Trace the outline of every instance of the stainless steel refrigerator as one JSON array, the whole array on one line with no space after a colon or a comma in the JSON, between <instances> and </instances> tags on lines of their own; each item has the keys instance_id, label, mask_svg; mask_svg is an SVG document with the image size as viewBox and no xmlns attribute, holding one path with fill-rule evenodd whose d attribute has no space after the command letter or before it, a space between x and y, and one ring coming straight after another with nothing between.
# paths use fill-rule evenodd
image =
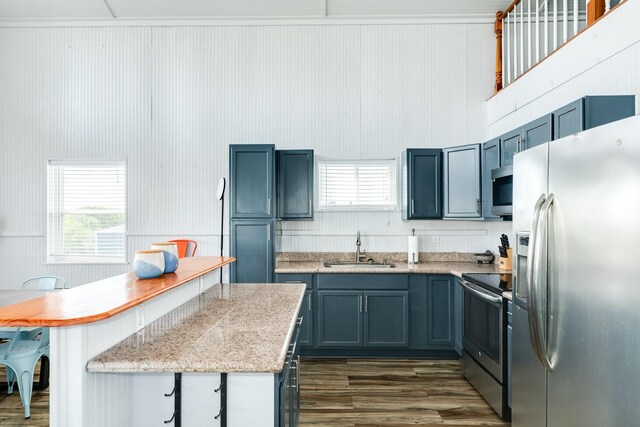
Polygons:
<instances>
[{"instance_id":1,"label":"stainless steel refrigerator","mask_svg":"<svg viewBox=\"0 0 640 427\"><path fill-rule=\"evenodd\" d=\"M545 144L517 154L514 159L513 223L516 240L513 329L512 418L514 427L631 426L640 423L640 117L636 116Z\"/></svg>"}]
</instances>

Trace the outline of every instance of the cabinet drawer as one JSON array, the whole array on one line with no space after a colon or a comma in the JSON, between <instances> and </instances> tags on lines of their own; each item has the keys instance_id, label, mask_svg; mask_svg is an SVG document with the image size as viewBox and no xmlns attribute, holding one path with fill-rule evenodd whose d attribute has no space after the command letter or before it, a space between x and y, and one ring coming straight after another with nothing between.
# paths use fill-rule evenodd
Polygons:
<instances>
[{"instance_id":1,"label":"cabinet drawer","mask_svg":"<svg viewBox=\"0 0 640 427\"><path fill-rule=\"evenodd\" d=\"M317 279L318 289L339 289L362 290L408 290L408 275L400 274L392 274L381 273L377 274L318 274Z\"/></svg>"},{"instance_id":2,"label":"cabinet drawer","mask_svg":"<svg viewBox=\"0 0 640 427\"><path fill-rule=\"evenodd\" d=\"M307 273L295 274L285 273L276 274L276 283L305 283L307 286L307 290L312 289L313 285L313 275Z\"/></svg>"}]
</instances>

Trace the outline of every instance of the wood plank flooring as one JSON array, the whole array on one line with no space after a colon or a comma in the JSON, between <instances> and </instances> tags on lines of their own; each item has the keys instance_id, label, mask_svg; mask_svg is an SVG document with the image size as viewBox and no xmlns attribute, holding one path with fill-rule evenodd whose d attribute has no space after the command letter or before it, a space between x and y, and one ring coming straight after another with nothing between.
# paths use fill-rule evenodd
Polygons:
<instances>
[{"instance_id":1,"label":"wood plank flooring","mask_svg":"<svg viewBox=\"0 0 640 427\"><path fill-rule=\"evenodd\" d=\"M307 359L302 360L301 377L301 413L300 426L329 426L352 427L385 426L444 426L455 427L484 425L497 426L510 426L501 420L463 377L459 361L379 359ZM0 426L25 426L44 427L49 425L49 390L33 391L31 419L25 421L18 391L9 396L5 389L0 391ZM6 378L4 367L0 367L0 379Z\"/></svg>"},{"instance_id":2,"label":"wood plank flooring","mask_svg":"<svg viewBox=\"0 0 640 427\"><path fill-rule=\"evenodd\" d=\"M27 420L24 419L24 411L17 386L15 386L13 395L8 395L5 387L0 388L0 426L9 426L16 427L18 426L49 427L49 389L40 391L34 390L32 394L31 413L31 418ZM0 381L6 381L6 371L4 366L0 366ZM39 364L36 367L35 379L37 382L40 369Z\"/></svg>"},{"instance_id":3,"label":"wood plank flooring","mask_svg":"<svg viewBox=\"0 0 640 427\"><path fill-rule=\"evenodd\" d=\"M329 426L352 427L379 426L421 426L444 425L452 427L487 425L494 426L510 426L499 418L462 375L460 362L453 360L350 359L306 359L301 360L301 411L300 426Z\"/></svg>"}]
</instances>

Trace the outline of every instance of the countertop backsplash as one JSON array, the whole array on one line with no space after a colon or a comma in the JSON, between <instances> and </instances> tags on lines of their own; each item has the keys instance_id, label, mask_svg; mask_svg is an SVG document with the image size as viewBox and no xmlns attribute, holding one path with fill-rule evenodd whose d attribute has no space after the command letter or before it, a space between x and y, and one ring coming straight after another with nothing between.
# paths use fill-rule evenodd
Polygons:
<instances>
[{"instance_id":1,"label":"countertop backsplash","mask_svg":"<svg viewBox=\"0 0 640 427\"><path fill-rule=\"evenodd\" d=\"M282 252L276 257L276 262L316 262L321 261L325 262L330 261L354 261L354 252ZM474 262L473 253L453 252L419 252L419 263L430 262ZM391 263L407 263L407 252L366 252L366 260L372 259L376 262L382 262L386 260Z\"/></svg>"}]
</instances>

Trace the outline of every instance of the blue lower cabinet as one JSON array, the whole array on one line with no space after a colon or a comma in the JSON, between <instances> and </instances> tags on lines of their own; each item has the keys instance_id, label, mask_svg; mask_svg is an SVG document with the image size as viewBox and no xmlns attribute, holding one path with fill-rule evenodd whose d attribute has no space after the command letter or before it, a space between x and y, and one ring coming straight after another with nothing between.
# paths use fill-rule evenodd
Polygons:
<instances>
[{"instance_id":1,"label":"blue lower cabinet","mask_svg":"<svg viewBox=\"0 0 640 427\"><path fill-rule=\"evenodd\" d=\"M428 320L427 330L428 332L427 342L430 347L436 347L453 348L455 344L454 323L454 309L453 280L451 276L435 276L428 276L427 282Z\"/></svg>"},{"instance_id":2,"label":"blue lower cabinet","mask_svg":"<svg viewBox=\"0 0 640 427\"><path fill-rule=\"evenodd\" d=\"M319 347L360 347L364 344L363 333L363 318L362 314L363 294L361 291L335 291L318 291L318 338L317 342Z\"/></svg>"},{"instance_id":3,"label":"blue lower cabinet","mask_svg":"<svg viewBox=\"0 0 640 427\"><path fill-rule=\"evenodd\" d=\"M298 345L305 347L312 346L314 345L313 338L313 291L306 291L305 294L300 311L299 317L303 317L302 323L300 326L300 332L298 340Z\"/></svg>"},{"instance_id":4,"label":"blue lower cabinet","mask_svg":"<svg viewBox=\"0 0 640 427\"><path fill-rule=\"evenodd\" d=\"M454 334L455 338L455 349L459 356L462 356L462 319L463 313L462 308L463 300L463 296L461 284L459 282L460 279L456 279L454 285L454 325L455 330Z\"/></svg>"},{"instance_id":5,"label":"blue lower cabinet","mask_svg":"<svg viewBox=\"0 0 640 427\"><path fill-rule=\"evenodd\" d=\"M408 347L409 343L409 329L408 325L409 317L409 291L368 291L364 293L364 343L365 347Z\"/></svg>"},{"instance_id":6,"label":"blue lower cabinet","mask_svg":"<svg viewBox=\"0 0 640 427\"><path fill-rule=\"evenodd\" d=\"M298 340L298 344L302 347L312 347L314 344L314 315L315 311L314 307L315 301L314 295L313 274L299 274L281 273L276 275L276 283L305 283L307 286L304 298L300 310L299 317L303 318L302 324L300 326L300 332Z\"/></svg>"},{"instance_id":7,"label":"blue lower cabinet","mask_svg":"<svg viewBox=\"0 0 640 427\"><path fill-rule=\"evenodd\" d=\"M410 302L410 348L420 350L428 349L439 350L455 350L455 327L456 323L454 310L453 277L449 275L429 275L413 274L409 276Z\"/></svg>"}]
</instances>

